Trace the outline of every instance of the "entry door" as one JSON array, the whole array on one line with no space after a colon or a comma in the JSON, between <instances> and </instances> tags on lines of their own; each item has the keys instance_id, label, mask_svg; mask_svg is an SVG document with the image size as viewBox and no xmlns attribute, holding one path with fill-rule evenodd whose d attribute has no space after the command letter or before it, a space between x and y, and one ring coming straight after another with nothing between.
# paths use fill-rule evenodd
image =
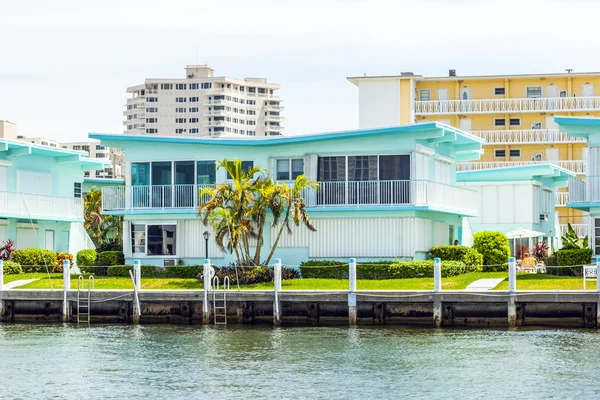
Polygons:
<instances>
[{"instance_id":1,"label":"entry door","mask_svg":"<svg viewBox=\"0 0 600 400\"><path fill-rule=\"evenodd\" d=\"M557 99L559 96L558 87L555 85L550 85L546 87L546 96L549 98L548 103L548 108L551 109L556 109L558 105L558 101Z\"/></svg>"},{"instance_id":2,"label":"entry door","mask_svg":"<svg viewBox=\"0 0 600 400\"><path fill-rule=\"evenodd\" d=\"M583 107L589 109L594 107L594 99L592 98L594 95L594 85L592 84L583 84L582 87L582 98L583 96L582 103Z\"/></svg>"},{"instance_id":3,"label":"entry door","mask_svg":"<svg viewBox=\"0 0 600 400\"><path fill-rule=\"evenodd\" d=\"M448 89L438 89L437 92L440 110L442 112L447 112L448 110L448 101L447 103L448 97Z\"/></svg>"},{"instance_id":4,"label":"entry door","mask_svg":"<svg viewBox=\"0 0 600 400\"><path fill-rule=\"evenodd\" d=\"M549 161L559 161L559 149L557 148L546 148L545 153L546 151L546 160Z\"/></svg>"},{"instance_id":5,"label":"entry door","mask_svg":"<svg viewBox=\"0 0 600 400\"><path fill-rule=\"evenodd\" d=\"M46 230L45 233L45 249L47 250L54 251L54 231L52 230Z\"/></svg>"},{"instance_id":6,"label":"entry door","mask_svg":"<svg viewBox=\"0 0 600 400\"><path fill-rule=\"evenodd\" d=\"M459 126L461 130L469 132L472 130L472 119L468 118L461 118L459 122Z\"/></svg>"},{"instance_id":7,"label":"entry door","mask_svg":"<svg viewBox=\"0 0 600 400\"><path fill-rule=\"evenodd\" d=\"M460 109L464 112L468 112L472 110L472 106L470 101L472 97L471 94L471 88L466 87L460 89L460 95L461 105Z\"/></svg>"}]
</instances>

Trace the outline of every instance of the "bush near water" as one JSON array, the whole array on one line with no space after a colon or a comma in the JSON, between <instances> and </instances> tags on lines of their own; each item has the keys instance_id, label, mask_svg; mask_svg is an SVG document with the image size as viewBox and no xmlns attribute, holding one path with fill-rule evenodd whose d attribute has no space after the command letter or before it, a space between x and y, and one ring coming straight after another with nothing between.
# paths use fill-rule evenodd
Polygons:
<instances>
[{"instance_id":1,"label":"bush near water","mask_svg":"<svg viewBox=\"0 0 600 400\"><path fill-rule=\"evenodd\" d=\"M5 275L9 275L22 274L23 272L21 265L15 262L11 261L4 261L3 266Z\"/></svg>"},{"instance_id":2,"label":"bush near water","mask_svg":"<svg viewBox=\"0 0 600 400\"><path fill-rule=\"evenodd\" d=\"M377 280L380 279L400 279L422 277L433 277L433 260L423 260L421 261L387 261L365 262L357 263L357 279ZM300 268L302 278L318 278L341 279L348 279L348 264L339 261L321 260L312 260L301 263ZM473 267L467 267L467 265L461 261L446 261L442 260L441 268L443 277L453 276L473 271Z\"/></svg>"},{"instance_id":3,"label":"bush near water","mask_svg":"<svg viewBox=\"0 0 600 400\"><path fill-rule=\"evenodd\" d=\"M472 271L482 271L483 265L483 255L470 247L466 246L447 245L443 246L435 246L430 249L430 259L439 258L443 261L459 261L464 263L465 265L473 267Z\"/></svg>"},{"instance_id":4,"label":"bush near water","mask_svg":"<svg viewBox=\"0 0 600 400\"><path fill-rule=\"evenodd\" d=\"M13 261L21 265L24 273L41 272L46 272L46 267L52 272L54 272L57 264L56 254L50 250L35 248L27 248L29 249L14 250L13 255Z\"/></svg>"},{"instance_id":5,"label":"bush near water","mask_svg":"<svg viewBox=\"0 0 600 400\"><path fill-rule=\"evenodd\" d=\"M473 237L473 249L483 255L483 272L508 271L508 259L510 256L510 248L508 238L501 232L482 231L474 234Z\"/></svg>"},{"instance_id":6,"label":"bush near water","mask_svg":"<svg viewBox=\"0 0 600 400\"><path fill-rule=\"evenodd\" d=\"M93 274L99 276L107 276L108 266L123 265L124 263L124 256L123 252L114 250L98 252L93 249L85 249L87 250L82 250L77 253L77 264L82 274Z\"/></svg>"},{"instance_id":7,"label":"bush near water","mask_svg":"<svg viewBox=\"0 0 600 400\"><path fill-rule=\"evenodd\" d=\"M555 253L556 261L555 265L562 266L575 266L571 268L547 268L547 273L551 275L562 276L582 276L583 269L582 266L591 264L592 260L593 250L588 248L581 249L563 249L559 250Z\"/></svg>"}]
</instances>

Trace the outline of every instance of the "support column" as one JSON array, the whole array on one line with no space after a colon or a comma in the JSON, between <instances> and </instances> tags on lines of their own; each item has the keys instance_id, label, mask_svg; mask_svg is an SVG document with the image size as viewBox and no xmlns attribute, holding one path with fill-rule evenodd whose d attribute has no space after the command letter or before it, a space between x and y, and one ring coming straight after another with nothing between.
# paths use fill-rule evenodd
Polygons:
<instances>
[{"instance_id":1,"label":"support column","mask_svg":"<svg viewBox=\"0 0 600 400\"><path fill-rule=\"evenodd\" d=\"M203 269L204 292L203 305L203 316L202 318L203 324L209 324L210 320L210 314L208 300L208 293L211 287L211 275L210 270L212 269L209 258L204 260Z\"/></svg>"},{"instance_id":2,"label":"support column","mask_svg":"<svg viewBox=\"0 0 600 400\"><path fill-rule=\"evenodd\" d=\"M274 260L274 302L273 306L274 316L274 325L279 326L281 323L281 312L279 295L281 290L281 269L282 267L280 258Z\"/></svg>"},{"instance_id":3,"label":"support column","mask_svg":"<svg viewBox=\"0 0 600 400\"><path fill-rule=\"evenodd\" d=\"M509 282L508 315L508 327L516 327L516 261L514 257L510 257L508 265L509 273Z\"/></svg>"},{"instance_id":4,"label":"support column","mask_svg":"<svg viewBox=\"0 0 600 400\"><path fill-rule=\"evenodd\" d=\"M68 322L69 320L70 309L68 299L68 294L70 290L70 260L63 260L63 299L62 318L63 322Z\"/></svg>"},{"instance_id":5,"label":"support column","mask_svg":"<svg viewBox=\"0 0 600 400\"><path fill-rule=\"evenodd\" d=\"M441 292L442 288L441 281L441 258L434 258L434 297L433 318L434 328L441 328L442 312L442 297Z\"/></svg>"},{"instance_id":6,"label":"support column","mask_svg":"<svg viewBox=\"0 0 600 400\"><path fill-rule=\"evenodd\" d=\"M349 291L348 298L349 320L349 326L357 326L357 315L356 290L356 260L352 257L349 261Z\"/></svg>"},{"instance_id":7,"label":"support column","mask_svg":"<svg viewBox=\"0 0 600 400\"><path fill-rule=\"evenodd\" d=\"M141 311L141 307L139 297L139 292L141 288L141 264L140 260L134 260L134 301L135 301L133 309L133 324L140 324Z\"/></svg>"}]
</instances>

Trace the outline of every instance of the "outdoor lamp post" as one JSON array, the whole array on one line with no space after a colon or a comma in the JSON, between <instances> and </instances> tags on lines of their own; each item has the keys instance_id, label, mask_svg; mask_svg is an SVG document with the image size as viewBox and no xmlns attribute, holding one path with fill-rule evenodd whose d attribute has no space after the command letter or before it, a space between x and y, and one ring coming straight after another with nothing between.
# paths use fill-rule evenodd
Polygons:
<instances>
[{"instance_id":1,"label":"outdoor lamp post","mask_svg":"<svg viewBox=\"0 0 600 400\"><path fill-rule=\"evenodd\" d=\"M205 242L205 258L208 259L208 242L210 235L211 234L207 231L206 230L203 234L203 235Z\"/></svg>"}]
</instances>

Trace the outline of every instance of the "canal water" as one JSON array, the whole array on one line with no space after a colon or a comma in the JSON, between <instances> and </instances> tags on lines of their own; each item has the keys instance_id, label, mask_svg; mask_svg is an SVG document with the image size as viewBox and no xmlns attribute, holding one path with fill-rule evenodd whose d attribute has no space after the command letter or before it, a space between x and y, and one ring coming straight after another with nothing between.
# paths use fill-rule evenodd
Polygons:
<instances>
[{"instance_id":1,"label":"canal water","mask_svg":"<svg viewBox=\"0 0 600 400\"><path fill-rule=\"evenodd\" d=\"M484 398L493 399L576 398L598 398L600 394L600 333L590 330L443 330L396 328L295 328L143 326L126 325L81 327L70 325L25 325L0 324L0 399L209 399L232 398L259 399L400 399L405 398L446 399Z\"/></svg>"}]
</instances>

